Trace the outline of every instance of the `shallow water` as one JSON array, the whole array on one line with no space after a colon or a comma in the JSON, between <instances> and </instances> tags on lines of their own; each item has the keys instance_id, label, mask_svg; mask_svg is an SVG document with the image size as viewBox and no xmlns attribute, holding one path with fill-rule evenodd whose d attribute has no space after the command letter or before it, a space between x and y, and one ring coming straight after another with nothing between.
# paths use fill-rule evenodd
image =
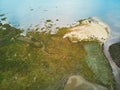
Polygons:
<instances>
[{"instance_id":1,"label":"shallow water","mask_svg":"<svg viewBox=\"0 0 120 90\"><path fill-rule=\"evenodd\" d=\"M103 50L106 57L107 57L110 64L112 68L115 79L116 83L116 90L119 90L120 88L120 68L118 67L117 66L114 61L114 59L113 61L109 51L109 46L120 41L120 38L111 38L113 39L108 39L104 44L104 50Z\"/></svg>"},{"instance_id":2,"label":"shallow water","mask_svg":"<svg viewBox=\"0 0 120 90\"><path fill-rule=\"evenodd\" d=\"M65 26L70 25L75 22L83 18L91 17L94 16L99 18L110 26L111 30L111 35L118 36L119 36L120 32L119 27L120 29L120 6L120 0L11 0L0 0L0 14L5 14L4 18L5 17L7 17L6 21L17 27L20 27L26 29L31 25L34 25L32 26L39 24L41 27L45 20L50 19L58 26ZM60 21L56 21L57 18Z\"/></svg>"},{"instance_id":3,"label":"shallow water","mask_svg":"<svg viewBox=\"0 0 120 90\"><path fill-rule=\"evenodd\" d=\"M111 35L117 39L119 42L119 38L116 37L120 37L120 0L11 0L0 0L0 16L1 22L5 23L6 22L11 24L16 27L20 27L21 28L26 29L32 25L34 26L37 25L42 26L46 20L50 19L51 20L58 26L60 27L64 26L68 26L77 21L81 19L95 16L96 17L100 18L101 20L109 25L111 29ZM106 45L105 49L106 56L108 55L107 59L108 57L112 62L111 56L110 58L109 53ZM120 79L119 76L120 78L119 74L118 74L115 76L117 80ZM115 40L111 41L109 42L111 43L115 42L113 41ZM116 67L115 70L113 71L116 71ZM107 45L108 44L110 43L105 44ZM4 14L6 15L1 15ZM116 72L118 73L118 71ZM115 72L114 74L116 74ZM114 67L113 68L114 70Z\"/></svg>"}]
</instances>

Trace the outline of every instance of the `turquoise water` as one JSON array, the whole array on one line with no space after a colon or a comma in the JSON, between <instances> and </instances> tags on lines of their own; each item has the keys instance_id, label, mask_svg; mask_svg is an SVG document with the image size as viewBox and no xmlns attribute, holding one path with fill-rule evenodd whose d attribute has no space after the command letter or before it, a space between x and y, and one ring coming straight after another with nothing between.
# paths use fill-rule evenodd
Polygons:
<instances>
[{"instance_id":1,"label":"turquoise water","mask_svg":"<svg viewBox=\"0 0 120 90\"><path fill-rule=\"evenodd\" d=\"M43 24L45 20L50 19L56 24L59 26L65 26L70 25L75 22L83 18L91 17L94 16L99 18L103 21L109 25L112 31L111 34L115 35L120 36L120 0L0 0L0 14L5 14L5 16L0 17L0 18L7 17L6 22L7 22L17 27L18 26L22 28L27 28L31 25L37 25L37 24L41 25ZM59 19L59 21L56 21L56 19ZM2 22L4 22L3 20Z\"/></svg>"}]
</instances>

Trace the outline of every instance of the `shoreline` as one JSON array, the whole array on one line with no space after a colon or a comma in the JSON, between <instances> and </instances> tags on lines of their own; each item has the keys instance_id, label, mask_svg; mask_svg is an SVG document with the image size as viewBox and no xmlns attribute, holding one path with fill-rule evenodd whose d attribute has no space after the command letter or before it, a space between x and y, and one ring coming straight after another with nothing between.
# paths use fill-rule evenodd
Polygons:
<instances>
[{"instance_id":1,"label":"shoreline","mask_svg":"<svg viewBox=\"0 0 120 90\"><path fill-rule=\"evenodd\" d=\"M103 50L102 50L104 55L108 61L110 65L115 81L115 86L116 90L119 90L120 86L120 68L117 67L110 55L109 50L109 46L116 42L118 42L119 39L116 39L112 41L110 37L110 31L109 26L105 24L99 20L97 20L93 18L94 19L86 19L82 21L82 19L80 25L76 26L72 28L70 28L70 32L64 35L63 38L64 38L68 37L73 43L75 43L79 42L83 40L83 41L85 40L86 41L90 41L94 40L99 41L102 46Z\"/></svg>"},{"instance_id":2,"label":"shoreline","mask_svg":"<svg viewBox=\"0 0 120 90\"><path fill-rule=\"evenodd\" d=\"M3 51L7 48L9 50L4 52L4 56L9 56L9 58L5 60L11 60L11 63L14 62L15 58L19 57L21 62L22 61L26 61L26 63L31 66L27 68L32 69L30 67L34 67L35 73L39 73L39 69L44 71L39 74L36 74L38 77L28 77L33 79L34 83L37 80L35 79L39 77L39 81L40 80L42 80L40 76L43 72L44 74L42 75L47 75L46 73L49 73L48 74L47 78L42 77L45 80L49 79L50 75L51 77L51 71L53 75L57 75L59 76L55 78L53 77L52 83L53 82L64 83L66 82L58 82L57 80L63 77L59 74L55 72L60 71L61 74L62 72L64 76L67 75L66 80L70 77L71 73L73 75L77 75L77 74L82 76L87 80L91 82L99 84L104 86L110 90L116 90L115 87L114 83L115 83L114 77L112 73L112 70L109 63L107 59L103 54L102 46L105 41L109 38L109 34L108 27L105 25L94 19L90 18L86 19L77 26L72 27L68 28L59 29L59 31L55 34L51 34L51 32L45 32L33 31L33 30L28 32L26 36L19 35L21 34L21 32L17 33L16 32L16 31L20 30L10 26L7 29L6 25L2 25L3 29L3 33L5 32L4 27L6 27L6 29L7 33L2 37L6 36L10 36L5 39L3 38L4 45L6 45L6 47L1 46L1 50L3 50ZM12 78L16 77L15 78L18 83L21 78L22 77L15 76L9 76ZM13 50L13 55L7 53L11 50ZM7 45L6 41L7 39L8 41L7 42L12 42L7 46ZM26 52L21 54L20 57L18 52L24 52L22 51ZM96 88L91 86L89 83L85 83L90 85L90 88L94 88L93 90ZM35 63L29 63L29 59ZM46 81L43 85L48 85ZM18 64L15 68L19 69ZM98 85L97 90L102 90L104 89L99 89ZM29 79L25 78L26 81L29 81ZM14 49L15 48L16 48L19 47L18 50ZM33 72L30 72L30 74L34 74ZM45 89L47 87L41 86ZM52 68L49 71L48 68ZM4 76L2 80L5 80ZM3 84L4 86L4 82L1 81ZM11 65L10 68L12 68L13 67ZM49 84L51 88L51 84ZM7 73L8 71L4 72ZM12 80L10 83L13 82ZM8 29L11 28L10 30ZM10 32L12 31L13 33ZM67 37L64 36L66 35ZM65 38L67 39L62 39ZM10 48L12 47L13 49ZM25 56L27 57L22 57ZM3 59L2 57L1 60ZM56 67L55 69L53 68ZM46 69L41 69L44 68ZM10 70L13 71L12 69Z\"/></svg>"},{"instance_id":3,"label":"shoreline","mask_svg":"<svg viewBox=\"0 0 120 90\"><path fill-rule=\"evenodd\" d=\"M66 33L63 37L64 38L68 38L74 43L81 41L95 41L93 40L100 42L100 43L104 43L106 40L107 39L109 38L109 34L110 30L108 26L106 24L95 18L87 18L89 19L81 20L79 25L74 27L70 28L70 32Z\"/></svg>"},{"instance_id":4,"label":"shoreline","mask_svg":"<svg viewBox=\"0 0 120 90\"><path fill-rule=\"evenodd\" d=\"M120 40L115 38L110 38L107 40L106 41L103 46L103 52L108 60L111 66L113 73L116 83L116 90L119 90L120 86L120 68L118 67L117 66L113 60L110 54L109 50L109 46L110 46L115 43L119 42Z\"/></svg>"}]
</instances>

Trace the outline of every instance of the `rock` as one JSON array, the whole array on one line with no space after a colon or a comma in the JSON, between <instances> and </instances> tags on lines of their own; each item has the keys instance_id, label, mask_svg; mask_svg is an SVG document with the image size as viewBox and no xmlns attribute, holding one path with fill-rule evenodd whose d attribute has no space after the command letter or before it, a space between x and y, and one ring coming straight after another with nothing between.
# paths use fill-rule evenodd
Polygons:
<instances>
[{"instance_id":1,"label":"rock","mask_svg":"<svg viewBox=\"0 0 120 90\"><path fill-rule=\"evenodd\" d=\"M83 46L85 51L87 54L85 58L85 60L87 64L90 69L94 74L93 78L97 80L93 83L99 84L97 83L100 83L105 86L110 90L114 90L115 88L114 83L114 79L110 65L107 59L104 55L102 49L101 43L104 43L109 37L109 27L107 25L100 21L95 19L86 19L82 21L81 21L80 25L76 26L72 28L70 28L70 32L66 33L63 37L64 38L69 38L70 41L74 43L78 43L78 42L80 43L85 42ZM85 87L85 89L65 89L68 90L94 90L93 88L94 87ZM98 89L94 89L97 90L105 90L107 89L102 89L96 88ZM91 79L87 80L91 82ZM82 88L84 87L79 87Z\"/></svg>"},{"instance_id":2,"label":"rock","mask_svg":"<svg viewBox=\"0 0 120 90\"><path fill-rule=\"evenodd\" d=\"M78 31L86 32L88 33L84 34L83 41L79 40L82 38L78 37L74 38L76 42L80 42L78 43L71 43L74 41L67 39L70 37L63 39L62 37L66 35L66 33L70 33L76 31L71 29L74 29L72 28L64 28L62 29L54 35L47 33L35 31L28 32L26 36L20 36L22 35L17 36L15 41L8 44L6 44L6 40L6 39L1 40L5 44L0 47L0 55L1 53L0 62L0 90L27 90L65 90L115 90L114 87L114 80L111 68L104 55L103 55L101 43L98 42L98 40L94 41L94 39L89 40L85 42L85 38L88 34L92 35L95 33L99 33L101 34L105 33L105 37L101 36L99 37L105 39L109 36L107 32L104 25L100 24L96 21L86 22L86 21L79 26L79 27L86 26L81 30L77 30L79 35L83 35ZM3 38L7 38L5 37L9 35L8 34L3 32L0 32ZM73 83L74 87L69 88L68 84L71 84L69 83ZM97 30L94 30L94 26L95 26L98 25L99 29L95 28ZM67 85L65 85L67 81L68 79L68 81ZM9 28L5 28L8 30L9 32ZM11 35L11 38L13 38L13 35ZM73 27L75 28L76 27L77 28L78 26ZM76 76L71 76L71 75L75 75ZM97 37L98 34L95 36ZM91 29L92 26L92 31ZM76 85L77 82L77 87Z\"/></svg>"},{"instance_id":3,"label":"rock","mask_svg":"<svg viewBox=\"0 0 120 90\"><path fill-rule=\"evenodd\" d=\"M97 84L94 84L86 80L81 76L80 75L78 76L73 76L69 77L69 78L65 87L64 90L109 90L107 88Z\"/></svg>"},{"instance_id":4,"label":"rock","mask_svg":"<svg viewBox=\"0 0 120 90\"><path fill-rule=\"evenodd\" d=\"M118 43L113 44L109 47L109 51L111 56L113 60L120 69L120 42Z\"/></svg>"}]
</instances>

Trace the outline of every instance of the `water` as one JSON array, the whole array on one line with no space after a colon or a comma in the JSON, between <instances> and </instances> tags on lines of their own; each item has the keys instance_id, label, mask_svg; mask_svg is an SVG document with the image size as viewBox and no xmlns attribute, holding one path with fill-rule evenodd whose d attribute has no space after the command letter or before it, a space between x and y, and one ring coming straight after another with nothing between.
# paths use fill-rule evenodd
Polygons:
<instances>
[{"instance_id":1,"label":"water","mask_svg":"<svg viewBox=\"0 0 120 90\"><path fill-rule=\"evenodd\" d=\"M120 41L120 40L119 36L118 38L111 38L107 40L104 44L104 48L103 46L104 50L103 50L106 57L107 57L110 64L112 68L115 79L116 83L116 90L119 90L120 88L120 68L118 67L117 66L115 63L114 61L113 63L114 59L113 61L109 51L109 46Z\"/></svg>"},{"instance_id":2,"label":"water","mask_svg":"<svg viewBox=\"0 0 120 90\"><path fill-rule=\"evenodd\" d=\"M41 26L44 22L45 20L50 19L56 24L59 26L65 26L70 25L75 22L83 18L86 18L94 16L99 18L110 26L111 30L111 35L118 36L120 35L120 0L11 0L0 0L0 14L5 14L5 18L6 16L7 18L6 22L10 23L14 26L19 27L26 29L31 25L33 25L33 26L38 24ZM59 19L59 21L56 21L56 19Z\"/></svg>"},{"instance_id":3,"label":"water","mask_svg":"<svg viewBox=\"0 0 120 90\"><path fill-rule=\"evenodd\" d=\"M113 38L117 38L120 37L120 0L0 0L0 15L3 14L5 14L5 16L0 16L0 19L6 17L7 17L6 21L1 21L4 23L6 22L11 24L16 27L20 27L21 28L26 29L32 25L34 26L37 25L42 26L46 20L50 19L58 26L66 26L70 25L75 22L81 19L95 16L96 17L100 18L101 20L109 25L111 29L111 33L110 33ZM108 56L109 60L112 61L110 55L109 57L108 48L107 46L106 51L106 56ZM60 21L56 21L57 18ZM113 41L109 42L111 43L115 41ZM104 44L106 45L109 44L109 43ZM120 41L120 40L117 39L117 41ZM116 77L118 79L120 76L118 78ZM113 68L114 70L114 67Z\"/></svg>"}]
</instances>

